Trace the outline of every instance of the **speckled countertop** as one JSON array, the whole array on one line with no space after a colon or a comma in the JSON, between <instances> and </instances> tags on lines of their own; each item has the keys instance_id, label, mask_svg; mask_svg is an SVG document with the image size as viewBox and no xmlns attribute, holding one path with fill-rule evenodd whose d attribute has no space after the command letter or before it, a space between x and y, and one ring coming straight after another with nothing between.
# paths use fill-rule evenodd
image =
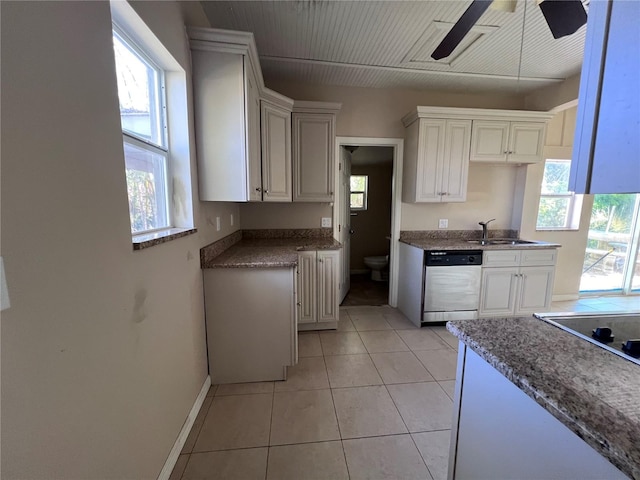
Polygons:
<instances>
[{"instance_id":1,"label":"speckled countertop","mask_svg":"<svg viewBox=\"0 0 640 480\"><path fill-rule=\"evenodd\" d=\"M213 244L201 250L201 268L259 268L292 267L298 264L298 253L302 251L323 250L336 250L341 248L341 243L330 237L320 237L316 236L304 237L276 238L241 238L220 253Z\"/></svg>"},{"instance_id":2,"label":"speckled countertop","mask_svg":"<svg viewBox=\"0 0 640 480\"><path fill-rule=\"evenodd\" d=\"M508 243L481 245L479 241L481 237L481 232L474 230L429 230L425 231L402 231L400 234L400 241L409 245L425 250L485 250L524 249L558 248L561 244L538 241L527 241L530 243L517 244L513 245ZM514 230L490 230L489 240L504 239L514 239L519 238L518 231Z\"/></svg>"},{"instance_id":3,"label":"speckled countertop","mask_svg":"<svg viewBox=\"0 0 640 480\"><path fill-rule=\"evenodd\" d=\"M631 478L640 479L640 366L534 317L518 318L496 318L449 322L447 328L463 342L529 396Z\"/></svg>"}]
</instances>

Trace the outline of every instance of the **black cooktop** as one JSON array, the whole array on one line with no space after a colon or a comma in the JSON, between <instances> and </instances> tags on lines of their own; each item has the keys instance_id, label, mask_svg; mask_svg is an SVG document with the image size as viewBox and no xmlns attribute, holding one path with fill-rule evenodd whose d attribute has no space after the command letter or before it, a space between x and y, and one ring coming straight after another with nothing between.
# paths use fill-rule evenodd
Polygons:
<instances>
[{"instance_id":1,"label":"black cooktop","mask_svg":"<svg viewBox=\"0 0 640 480\"><path fill-rule=\"evenodd\" d=\"M535 314L536 317L553 324L571 333L576 334L631 361L640 364L640 312L626 313L607 313L587 314L581 313L547 313Z\"/></svg>"}]
</instances>

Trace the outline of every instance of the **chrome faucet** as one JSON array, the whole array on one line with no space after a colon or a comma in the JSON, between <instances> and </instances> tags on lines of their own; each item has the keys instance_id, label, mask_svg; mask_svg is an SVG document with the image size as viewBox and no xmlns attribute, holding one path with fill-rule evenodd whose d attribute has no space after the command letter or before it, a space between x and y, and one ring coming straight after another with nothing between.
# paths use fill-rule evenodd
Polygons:
<instances>
[{"instance_id":1,"label":"chrome faucet","mask_svg":"<svg viewBox=\"0 0 640 480\"><path fill-rule=\"evenodd\" d=\"M488 224L493 221L495 221L495 217L494 219L491 219L484 222L479 222L479 225L481 225L483 230L481 243L484 244L488 242Z\"/></svg>"}]
</instances>

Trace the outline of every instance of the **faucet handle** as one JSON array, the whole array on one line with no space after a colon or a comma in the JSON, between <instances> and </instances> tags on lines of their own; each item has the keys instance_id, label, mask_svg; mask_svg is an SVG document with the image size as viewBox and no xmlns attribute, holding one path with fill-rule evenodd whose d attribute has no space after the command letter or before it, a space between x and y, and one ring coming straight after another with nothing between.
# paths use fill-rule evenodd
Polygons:
<instances>
[{"instance_id":1,"label":"faucet handle","mask_svg":"<svg viewBox=\"0 0 640 480\"><path fill-rule=\"evenodd\" d=\"M479 222L479 225L486 226L491 222L497 220L494 218L489 220L488 220L484 222Z\"/></svg>"}]
</instances>

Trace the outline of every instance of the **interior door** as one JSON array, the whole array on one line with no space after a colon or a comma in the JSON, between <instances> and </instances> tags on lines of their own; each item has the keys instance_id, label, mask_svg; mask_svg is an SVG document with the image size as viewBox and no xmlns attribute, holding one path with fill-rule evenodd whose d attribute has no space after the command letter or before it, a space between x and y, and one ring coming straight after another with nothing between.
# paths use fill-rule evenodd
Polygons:
<instances>
[{"instance_id":1,"label":"interior door","mask_svg":"<svg viewBox=\"0 0 640 480\"><path fill-rule=\"evenodd\" d=\"M339 239L343 246L342 250L340 274L340 294L339 303L342 303L350 288L350 241L351 237L350 212L350 184L351 162L351 154L346 148L340 147L340 185L339 200L340 204Z\"/></svg>"}]
</instances>

